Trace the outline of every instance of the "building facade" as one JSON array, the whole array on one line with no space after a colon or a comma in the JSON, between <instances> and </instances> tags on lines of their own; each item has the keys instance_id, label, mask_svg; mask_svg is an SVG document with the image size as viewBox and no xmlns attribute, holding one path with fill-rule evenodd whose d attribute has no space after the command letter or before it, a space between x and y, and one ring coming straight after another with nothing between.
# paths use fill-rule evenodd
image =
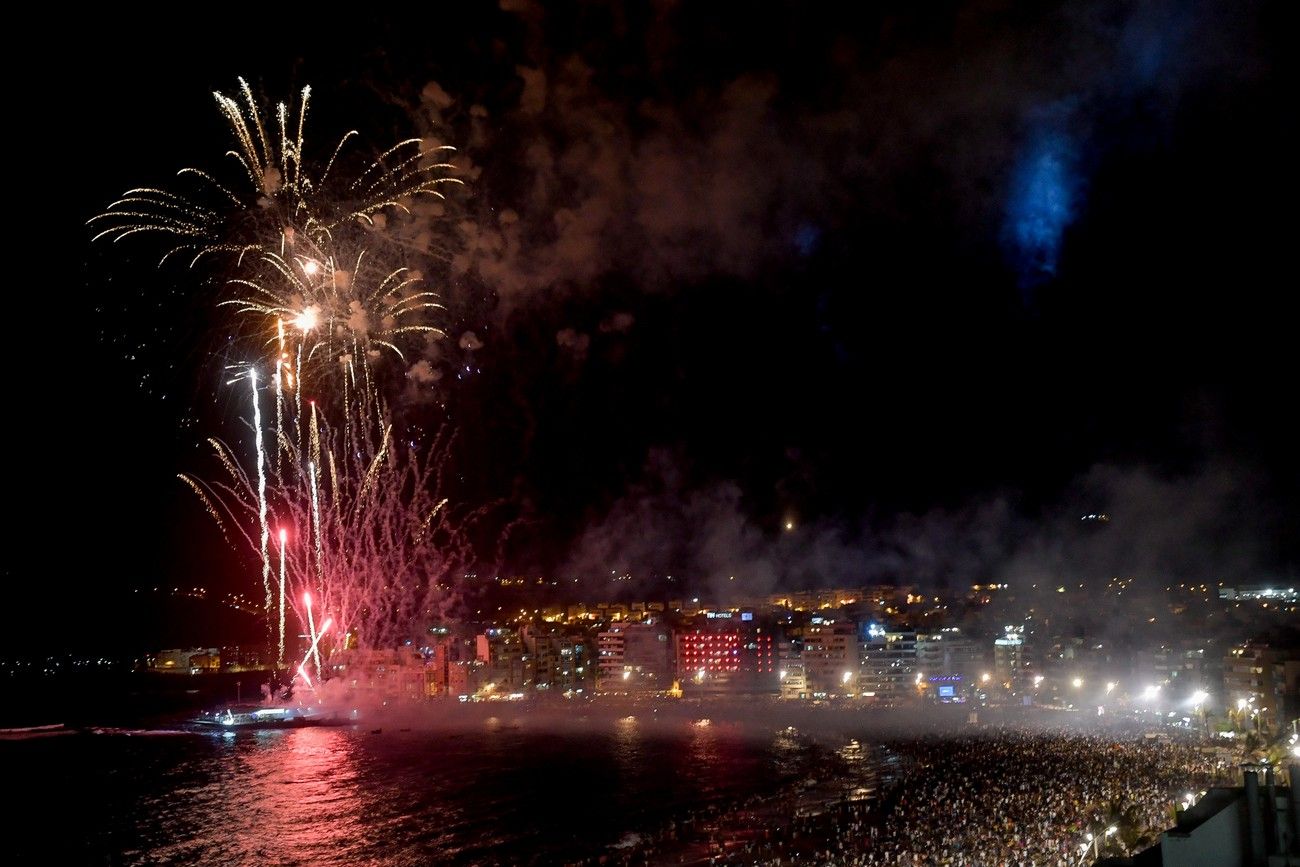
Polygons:
<instances>
[{"instance_id":1,"label":"building facade","mask_svg":"<svg viewBox=\"0 0 1300 867\"><path fill-rule=\"evenodd\" d=\"M802 660L808 696L814 698L842 695L857 694L860 668L858 633L855 623L815 616L803 630Z\"/></svg>"},{"instance_id":2,"label":"building facade","mask_svg":"<svg viewBox=\"0 0 1300 867\"><path fill-rule=\"evenodd\" d=\"M660 624L615 624L597 635L597 662L596 691L609 693L663 693L673 687L673 645L669 628Z\"/></svg>"}]
</instances>

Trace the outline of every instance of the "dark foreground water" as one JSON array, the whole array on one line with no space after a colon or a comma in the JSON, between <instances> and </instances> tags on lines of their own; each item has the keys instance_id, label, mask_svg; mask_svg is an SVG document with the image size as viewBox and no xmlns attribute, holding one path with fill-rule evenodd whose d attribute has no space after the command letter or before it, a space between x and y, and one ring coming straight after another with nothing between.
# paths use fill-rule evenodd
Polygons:
<instances>
[{"instance_id":1,"label":"dark foreground water","mask_svg":"<svg viewBox=\"0 0 1300 867\"><path fill-rule=\"evenodd\" d=\"M799 773L808 759L808 746L786 734L733 722L647 721L642 717L595 719L555 729L523 716L472 720L454 730L315 728L230 735L131 731L72 735L0 743L0 763L6 780L5 863L62 864L332 865L551 864L598 855L608 847L709 802L771 791Z\"/></svg>"}]
</instances>

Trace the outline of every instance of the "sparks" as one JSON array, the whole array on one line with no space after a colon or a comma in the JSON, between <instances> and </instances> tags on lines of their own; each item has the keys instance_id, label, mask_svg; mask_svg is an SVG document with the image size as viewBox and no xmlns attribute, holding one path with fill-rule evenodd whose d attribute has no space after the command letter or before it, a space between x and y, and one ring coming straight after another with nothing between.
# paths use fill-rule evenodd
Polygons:
<instances>
[{"instance_id":1,"label":"sparks","mask_svg":"<svg viewBox=\"0 0 1300 867\"><path fill-rule=\"evenodd\" d=\"M238 147L228 152L236 164L236 182L222 182L209 172L189 167L178 172L183 191L144 187L128 190L90 221L95 238L116 242L138 235L160 236L168 242L162 261L178 255L189 257L191 267L205 257L224 254L237 260L250 253L269 252L285 247L310 249L325 245L347 227L354 226L372 234L380 234L389 216L410 212L411 203L422 196L443 200L445 187L461 183L447 159L456 149L443 145L426 146L422 139L410 137L383 151L374 161L361 162L352 177L332 172L356 131L345 133L319 170L305 160L304 132L311 90L304 87L295 106L281 102L275 107L280 136L268 135L263 115L249 85L241 77L238 98L214 92L214 97ZM320 265L314 256L301 269L310 276Z\"/></svg>"},{"instance_id":2,"label":"sparks","mask_svg":"<svg viewBox=\"0 0 1300 867\"><path fill-rule=\"evenodd\" d=\"M278 642L278 665L282 668L284 664L285 650L286 570L285 553L287 541L287 531L282 528L279 532L280 550L279 593Z\"/></svg>"},{"instance_id":3,"label":"sparks","mask_svg":"<svg viewBox=\"0 0 1300 867\"><path fill-rule=\"evenodd\" d=\"M257 389L257 375L255 369L250 368L248 374L251 386L254 417L257 475L257 494L260 531L260 551L262 562L262 572L265 595L265 609L269 612L272 603L270 580L270 561L268 549L269 537L269 529L267 512L265 452L261 425L260 404Z\"/></svg>"}]
</instances>

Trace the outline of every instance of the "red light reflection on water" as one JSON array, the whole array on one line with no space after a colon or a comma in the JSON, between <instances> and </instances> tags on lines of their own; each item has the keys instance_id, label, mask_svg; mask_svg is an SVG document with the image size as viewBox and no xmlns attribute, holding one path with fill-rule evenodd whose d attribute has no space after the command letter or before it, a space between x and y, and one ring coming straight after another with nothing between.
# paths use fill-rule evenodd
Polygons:
<instances>
[{"instance_id":1,"label":"red light reflection on water","mask_svg":"<svg viewBox=\"0 0 1300 867\"><path fill-rule=\"evenodd\" d=\"M356 741L344 729L305 728L238 736L230 745L234 754L222 789L228 798L227 841L217 849L224 863L310 864L365 864L374 862L362 852L374 830L369 801L361 784Z\"/></svg>"}]
</instances>

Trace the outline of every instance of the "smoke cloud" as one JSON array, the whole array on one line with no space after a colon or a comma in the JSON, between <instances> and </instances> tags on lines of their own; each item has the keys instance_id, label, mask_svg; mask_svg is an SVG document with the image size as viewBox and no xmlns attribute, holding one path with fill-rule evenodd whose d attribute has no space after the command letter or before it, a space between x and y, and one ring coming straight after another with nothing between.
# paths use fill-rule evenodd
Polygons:
<instances>
[{"instance_id":1,"label":"smoke cloud","mask_svg":"<svg viewBox=\"0 0 1300 867\"><path fill-rule=\"evenodd\" d=\"M1209 465L1187 475L1165 476L1143 467L1098 464L1074 480L1057 503L1029 515L1011 492L954 508L868 519L855 523L827 519L804 525L765 527L749 516L739 484L725 480L701 487L688 487L675 460L665 452L653 453L641 480L578 538L567 565L568 573L591 576L632 574L629 591L661 592L667 576L675 576L675 586L719 599L791 589L876 584L914 584L929 590L962 590L972 583L1003 582L1021 586L1132 577L1139 588L1181 582L1256 582L1270 576L1255 505L1262 482L1251 469L1226 462ZM1085 515L1106 515L1106 522L1082 521Z\"/></svg>"},{"instance_id":2,"label":"smoke cloud","mask_svg":"<svg viewBox=\"0 0 1300 867\"><path fill-rule=\"evenodd\" d=\"M898 218L937 200L954 201L965 229L979 239L1000 223L1011 266L1029 283L1054 274L1065 231L1083 208L1087 174L1108 150L1121 145L1104 126L1108 116L1143 114L1141 137L1165 127L1188 90L1210 80L1242 79L1257 73L1237 60L1251 36L1239 16L1210 3L1136 5L1104 2L1042 11L1008 27L1002 3L977 3L926 23L903 16L835 27L791 17L755 34L752 52L738 47L727 63L708 63L720 34L675 4L657 5L641 28L615 27L597 42L575 42L540 4L514 0L501 6L525 26L522 40L502 47L516 62L495 92L462 102L436 81L424 86L418 110L422 123L466 147L458 158L465 178L482 177L478 218L459 221L452 270L473 277L500 297L503 309L594 288L615 275L648 291L670 291L715 275L746 279L809 255L824 232L864 209L883 219ZM609 55L622 57L619 75L610 74Z\"/></svg>"}]
</instances>

